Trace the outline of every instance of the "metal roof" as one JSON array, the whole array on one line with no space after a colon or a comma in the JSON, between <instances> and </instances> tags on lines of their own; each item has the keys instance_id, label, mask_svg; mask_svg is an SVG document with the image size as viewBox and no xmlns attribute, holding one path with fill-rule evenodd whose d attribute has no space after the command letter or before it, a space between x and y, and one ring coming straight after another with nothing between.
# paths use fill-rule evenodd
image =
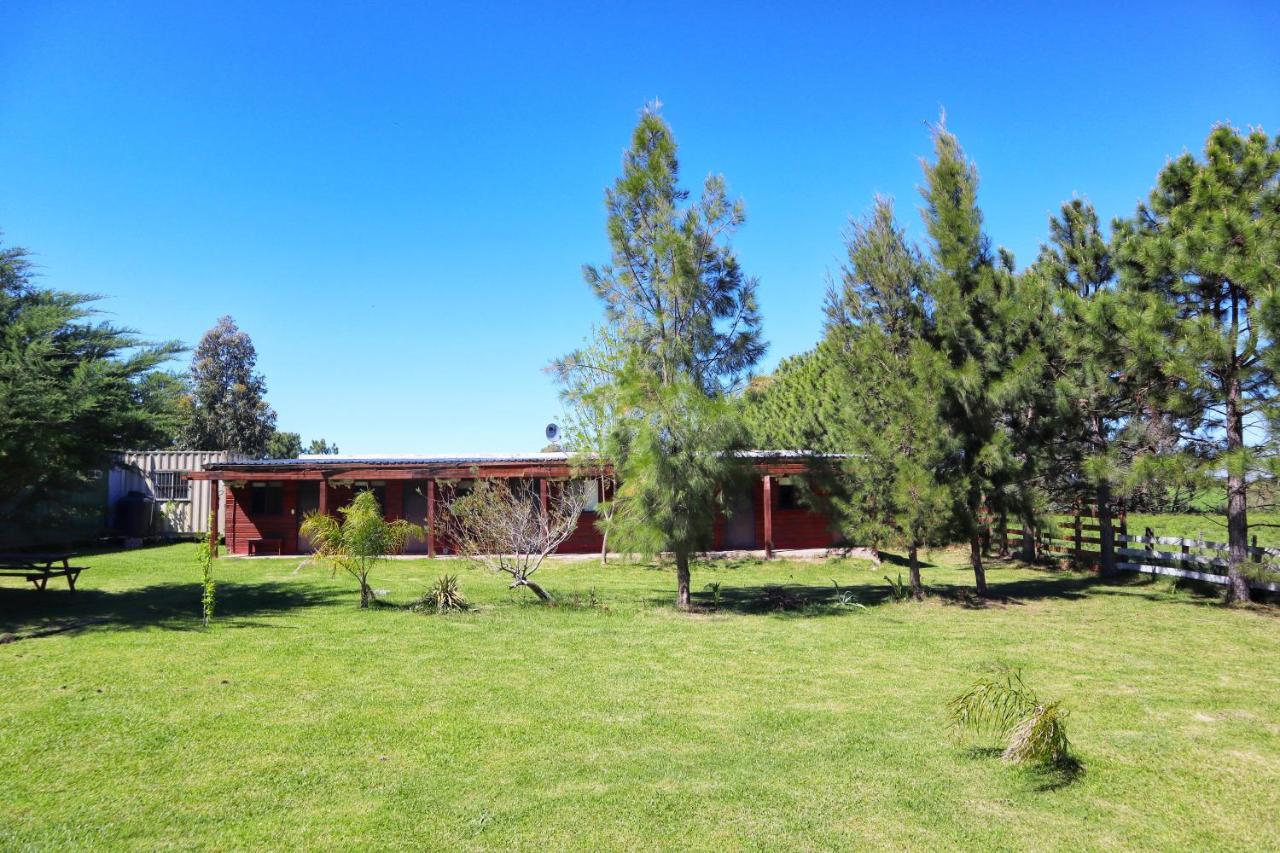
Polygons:
<instances>
[{"instance_id":1,"label":"metal roof","mask_svg":"<svg viewBox=\"0 0 1280 853\"><path fill-rule=\"evenodd\" d=\"M561 451L517 454L425 455L337 455L305 454L293 458L241 460L208 464L205 470L214 470L223 468L347 466L388 467L405 467L419 465L466 465L492 463L530 464L568 462L575 454ZM832 457L840 455L822 454L797 450L749 450L739 452L742 457L752 459L799 459L823 456Z\"/></svg>"}]
</instances>

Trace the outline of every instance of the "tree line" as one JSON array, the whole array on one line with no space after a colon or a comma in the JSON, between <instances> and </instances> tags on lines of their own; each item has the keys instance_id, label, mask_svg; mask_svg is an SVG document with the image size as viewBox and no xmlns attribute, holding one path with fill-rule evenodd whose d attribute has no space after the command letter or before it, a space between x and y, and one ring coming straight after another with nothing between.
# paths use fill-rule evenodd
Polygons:
<instances>
[{"instance_id":1,"label":"tree line","mask_svg":"<svg viewBox=\"0 0 1280 853\"><path fill-rule=\"evenodd\" d=\"M266 380L256 369L257 352L250 338L225 316L200 339L187 373L172 372L165 367L187 350L179 341L147 342L134 331L102 320L93 306L97 297L39 286L29 251L19 247L0 247L0 543L62 539L87 530L84 520L101 517L101 506L89 488L94 472L105 468L110 451L164 449L227 450L255 457L295 457L304 450L300 435L276 430L276 413L265 400ZM305 449L313 453L336 453L338 448L318 438Z\"/></svg>"},{"instance_id":2,"label":"tree line","mask_svg":"<svg viewBox=\"0 0 1280 853\"><path fill-rule=\"evenodd\" d=\"M810 504L824 508L849 542L907 550L914 594L923 595L917 551L931 545L967 540L978 595L987 595L981 536L987 513L1018 521L1028 531L1042 525L1053 506L1085 495L1097 501L1104 537L1111 536L1107 515L1117 498L1152 499L1189 486L1213 485L1223 495L1229 546L1228 601L1248 600L1247 553L1249 494L1277 474L1273 424L1277 417L1274 340L1280 319L1280 139L1223 125L1212 128L1200 158L1185 153L1161 168L1149 198L1105 230L1089 202L1072 198L1050 219L1047 237L1034 261L1023 269L984 229L977 168L942 121L931 129L933 148L919 188L926 243L917 246L900 223L892 200L880 197L845 233L846 260L826 296L823 335L812 351L784 360L770 376L752 375L765 350L754 279L742 271L730 240L745 214L719 176L709 177L696 197L680 186L676 142L656 107L643 110L616 182L605 194L611 263L584 267L584 280L603 303L603 318L580 349L552 363L565 402L566 438L586 470L607 462L619 481L597 522L620 549L674 555L680 606L689 604L689 559L711 543L714 516L746 475L742 449L811 450Z\"/></svg>"}]
</instances>

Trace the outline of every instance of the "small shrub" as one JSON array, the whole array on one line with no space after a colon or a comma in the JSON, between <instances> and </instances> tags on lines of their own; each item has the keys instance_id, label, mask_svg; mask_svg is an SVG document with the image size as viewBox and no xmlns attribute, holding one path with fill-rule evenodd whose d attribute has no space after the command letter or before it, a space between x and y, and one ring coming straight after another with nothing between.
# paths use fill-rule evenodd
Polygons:
<instances>
[{"instance_id":1,"label":"small shrub","mask_svg":"<svg viewBox=\"0 0 1280 853\"><path fill-rule=\"evenodd\" d=\"M712 595L712 608L716 610L720 609L721 601L721 582L710 582L704 587L704 591L709 591Z\"/></svg>"},{"instance_id":2,"label":"small shrub","mask_svg":"<svg viewBox=\"0 0 1280 853\"><path fill-rule=\"evenodd\" d=\"M858 601L856 595L850 590L843 590L835 579L831 579L835 590L835 606L846 608L857 608L863 610L867 609L865 605Z\"/></svg>"},{"instance_id":3,"label":"small shrub","mask_svg":"<svg viewBox=\"0 0 1280 853\"><path fill-rule=\"evenodd\" d=\"M566 602L567 606L574 608L608 610L608 606L600 599L594 586L584 596L582 593L574 592L569 595Z\"/></svg>"},{"instance_id":4,"label":"small shrub","mask_svg":"<svg viewBox=\"0 0 1280 853\"><path fill-rule=\"evenodd\" d=\"M801 600L790 592L784 587L776 585L768 585L763 587L762 594L766 606L770 609L782 611L798 609L802 604Z\"/></svg>"},{"instance_id":5,"label":"small shrub","mask_svg":"<svg viewBox=\"0 0 1280 853\"><path fill-rule=\"evenodd\" d=\"M197 559L202 571L202 623L207 628L214 616L216 601L216 585L213 573L213 568L217 541L211 532L206 532L198 539ZM208 530L212 531L216 524L216 510L211 510Z\"/></svg>"},{"instance_id":6,"label":"small shrub","mask_svg":"<svg viewBox=\"0 0 1280 853\"><path fill-rule=\"evenodd\" d=\"M469 604L461 592L458 576L446 574L439 577L428 589L419 601L415 604L413 609L420 611L433 610L437 613L460 612L469 609Z\"/></svg>"},{"instance_id":7,"label":"small shrub","mask_svg":"<svg viewBox=\"0 0 1280 853\"><path fill-rule=\"evenodd\" d=\"M1074 762L1070 755L1064 720L1068 714L1058 701L1042 703L1024 681L1019 670L1005 670L999 674L979 679L965 692L950 701L949 707L952 724L958 730L970 729L988 732L1007 742L1001 757L1010 762L1061 766Z\"/></svg>"},{"instance_id":8,"label":"small shrub","mask_svg":"<svg viewBox=\"0 0 1280 853\"><path fill-rule=\"evenodd\" d=\"M897 602L908 600L912 594L909 585L904 584L901 573L899 571L896 582L887 576L883 576L890 588L890 593L893 600Z\"/></svg>"}]
</instances>

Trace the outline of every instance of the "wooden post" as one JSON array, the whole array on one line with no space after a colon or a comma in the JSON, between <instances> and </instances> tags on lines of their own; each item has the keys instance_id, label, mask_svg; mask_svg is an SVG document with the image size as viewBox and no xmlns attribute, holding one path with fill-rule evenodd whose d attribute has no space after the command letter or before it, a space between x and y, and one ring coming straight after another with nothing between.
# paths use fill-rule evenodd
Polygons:
<instances>
[{"instance_id":1,"label":"wooden post","mask_svg":"<svg viewBox=\"0 0 1280 853\"><path fill-rule=\"evenodd\" d=\"M1082 552L1082 516L1083 508L1081 500L1077 499L1075 508L1074 529L1074 561L1078 566L1083 563Z\"/></svg>"},{"instance_id":2,"label":"wooden post","mask_svg":"<svg viewBox=\"0 0 1280 853\"><path fill-rule=\"evenodd\" d=\"M1145 544L1145 550L1149 552L1154 551L1154 541L1155 535L1153 529L1147 526L1144 531L1144 537L1148 540Z\"/></svg>"},{"instance_id":3,"label":"wooden post","mask_svg":"<svg viewBox=\"0 0 1280 853\"><path fill-rule=\"evenodd\" d=\"M210 544L210 552L212 557L216 559L219 555L218 541L219 537L219 526L218 519L220 507L219 503L221 499L220 490L220 480L210 480L211 498L211 509L209 515L209 529L208 533Z\"/></svg>"},{"instance_id":4,"label":"wooden post","mask_svg":"<svg viewBox=\"0 0 1280 853\"><path fill-rule=\"evenodd\" d=\"M322 478L319 485L318 508L319 515L329 515L328 504L328 483L326 479Z\"/></svg>"},{"instance_id":5,"label":"wooden post","mask_svg":"<svg viewBox=\"0 0 1280 853\"><path fill-rule=\"evenodd\" d=\"M541 510L544 517L549 513L549 483L548 478L543 477L539 479L540 504Z\"/></svg>"},{"instance_id":6,"label":"wooden post","mask_svg":"<svg viewBox=\"0 0 1280 853\"><path fill-rule=\"evenodd\" d=\"M764 475L763 480L763 505L764 545L766 559L771 559L773 555L773 536L772 509L773 479L772 475Z\"/></svg>"},{"instance_id":7,"label":"wooden post","mask_svg":"<svg viewBox=\"0 0 1280 853\"><path fill-rule=\"evenodd\" d=\"M428 558L434 558L436 554L435 529L435 511L436 483L435 479L427 479L427 502L426 535L428 554Z\"/></svg>"}]
</instances>

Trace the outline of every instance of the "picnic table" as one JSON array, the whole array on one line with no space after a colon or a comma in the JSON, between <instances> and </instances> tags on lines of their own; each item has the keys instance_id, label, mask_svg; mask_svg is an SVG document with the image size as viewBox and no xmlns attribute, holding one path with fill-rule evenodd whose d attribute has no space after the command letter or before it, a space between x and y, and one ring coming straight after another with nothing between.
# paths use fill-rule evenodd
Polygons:
<instances>
[{"instance_id":1,"label":"picnic table","mask_svg":"<svg viewBox=\"0 0 1280 853\"><path fill-rule=\"evenodd\" d=\"M0 576L23 577L41 591L45 589L50 578L61 576L66 577L70 590L75 592L75 583L80 573L90 567L84 566L72 566L69 561L77 555L73 553L0 553Z\"/></svg>"}]
</instances>

